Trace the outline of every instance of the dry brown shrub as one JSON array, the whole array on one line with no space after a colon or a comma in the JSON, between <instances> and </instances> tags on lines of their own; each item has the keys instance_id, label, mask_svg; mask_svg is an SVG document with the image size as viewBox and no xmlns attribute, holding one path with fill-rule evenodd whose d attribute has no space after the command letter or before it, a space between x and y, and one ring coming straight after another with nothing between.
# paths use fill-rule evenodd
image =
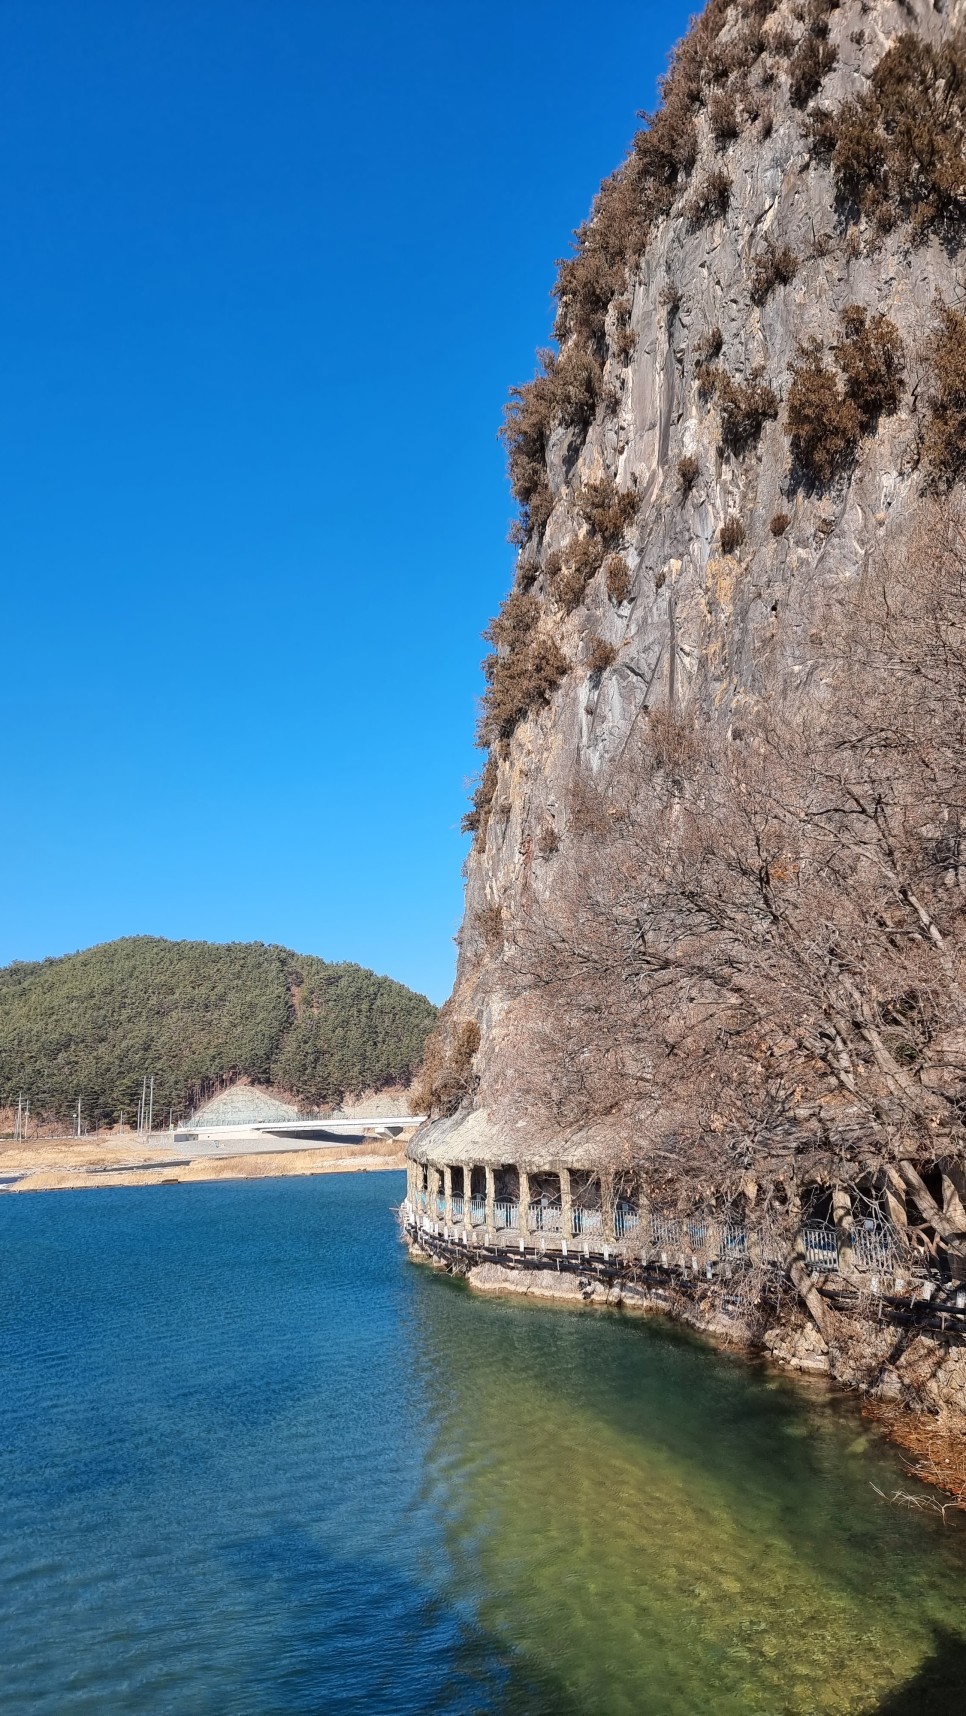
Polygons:
<instances>
[{"instance_id":1,"label":"dry brown shrub","mask_svg":"<svg viewBox=\"0 0 966 1716\"><path fill-rule=\"evenodd\" d=\"M925 350L932 374L932 386L926 402L926 415L921 437L921 451L933 486L948 488L966 476L966 315L950 308L940 300L937 304L938 324Z\"/></svg>"},{"instance_id":2,"label":"dry brown shrub","mask_svg":"<svg viewBox=\"0 0 966 1716\"><path fill-rule=\"evenodd\" d=\"M618 652L615 646L611 643L598 636L594 638L588 659L588 670L591 675L600 675L612 666L617 660Z\"/></svg>"},{"instance_id":3,"label":"dry brown shrub","mask_svg":"<svg viewBox=\"0 0 966 1716\"><path fill-rule=\"evenodd\" d=\"M498 765L495 757L490 756L487 760L479 780L472 795L471 807L462 818L461 826L463 833L472 833L480 844L484 843L488 826L497 783Z\"/></svg>"},{"instance_id":4,"label":"dry brown shrub","mask_svg":"<svg viewBox=\"0 0 966 1716\"><path fill-rule=\"evenodd\" d=\"M511 486L522 512L522 535L526 537L542 529L554 505L547 478L547 442L557 426L585 427L593 419L600 393L602 371L598 360L576 347L559 355L549 350L540 353L540 369L532 381L511 390L501 434L507 453Z\"/></svg>"},{"instance_id":5,"label":"dry brown shrub","mask_svg":"<svg viewBox=\"0 0 966 1716\"><path fill-rule=\"evenodd\" d=\"M490 643L496 648L511 652L522 648L534 630L540 615L540 602L531 594L514 588L505 599L498 614L490 623L483 635L485 641Z\"/></svg>"},{"instance_id":6,"label":"dry brown shrub","mask_svg":"<svg viewBox=\"0 0 966 1716\"><path fill-rule=\"evenodd\" d=\"M779 538L785 534L791 521L791 515L783 511L779 511L771 517L769 528L773 537Z\"/></svg>"},{"instance_id":7,"label":"dry brown shrub","mask_svg":"<svg viewBox=\"0 0 966 1716\"><path fill-rule=\"evenodd\" d=\"M804 108L817 93L822 83L837 62L837 49L825 39L825 35L811 28L802 38L789 63L789 98L793 107Z\"/></svg>"},{"instance_id":8,"label":"dry brown shrub","mask_svg":"<svg viewBox=\"0 0 966 1716\"><path fill-rule=\"evenodd\" d=\"M759 377L742 384L722 369L707 372L705 388L714 398L720 412L722 445L729 451L739 456L748 450L758 439L765 422L778 418L779 402L774 390Z\"/></svg>"},{"instance_id":9,"label":"dry brown shrub","mask_svg":"<svg viewBox=\"0 0 966 1716\"><path fill-rule=\"evenodd\" d=\"M435 1119L453 1114L475 1089L474 1063L481 1039L479 1026L474 1019L450 1023L445 1008L438 1025L428 1041L423 1065L410 1093L411 1112L428 1114Z\"/></svg>"},{"instance_id":10,"label":"dry brown shrub","mask_svg":"<svg viewBox=\"0 0 966 1716\"><path fill-rule=\"evenodd\" d=\"M793 454L802 472L822 485L847 468L855 457L861 436L874 430L881 416L895 413L900 402L904 372L904 351L896 324L882 314L871 317L861 305L849 305L842 314L843 336L831 346L842 380L825 363L820 343L814 340L803 350L800 362L793 368L788 400L788 425Z\"/></svg>"},{"instance_id":11,"label":"dry brown shrub","mask_svg":"<svg viewBox=\"0 0 966 1716\"><path fill-rule=\"evenodd\" d=\"M487 902L477 909L474 915L475 927L486 948L492 951L503 945L504 936L504 917L501 905L497 902Z\"/></svg>"},{"instance_id":12,"label":"dry brown shrub","mask_svg":"<svg viewBox=\"0 0 966 1716\"><path fill-rule=\"evenodd\" d=\"M631 574L627 560L621 553L611 553L605 563L605 572L608 597L618 606L629 600L633 589Z\"/></svg>"},{"instance_id":13,"label":"dry brown shrub","mask_svg":"<svg viewBox=\"0 0 966 1716\"><path fill-rule=\"evenodd\" d=\"M714 93L709 99L706 110L710 129L716 143L720 147L738 136L740 125L737 107L733 96L722 91Z\"/></svg>"},{"instance_id":14,"label":"dry brown shrub","mask_svg":"<svg viewBox=\"0 0 966 1716\"><path fill-rule=\"evenodd\" d=\"M900 403L905 366L903 345L897 326L883 314L870 315L862 306L854 304L846 307L841 314L844 336L832 349L845 379L846 393L858 411L862 433L873 431L880 417L895 414Z\"/></svg>"},{"instance_id":15,"label":"dry brown shrub","mask_svg":"<svg viewBox=\"0 0 966 1716\"><path fill-rule=\"evenodd\" d=\"M786 26L778 25L770 31L766 39L769 52L779 58L789 58L794 52L796 45L796 37Z\"/></svg>"},{"instance_id":16,"label":"dry brown shrub","mask_svg":"<svg viewBox=\"0 0 966 1716\"><path fill-rule=\"evenodd\" d=\"M699 463L695 455L685 455L678 461L678 473L681 485L682 495L687 496L693 487L699 474Z\"/></svg>"},{"instance_id":17,"label":"dry brown shrub","mask_svg":"<svg viewBox=\"0 0 966 1716\"><path fill-rule=\"evenodd\" d=\"M729 207L732 184L730 177L721 167L710 171L696 187L687 207L686 213L691 226L697 228L724 215Z\"/></svg>"},{"instance_id":18,"label":"dry brown shrub","mask_svg":"<svg viewBox=\"0 0 966 1716\"><path fill-rule=\"evenodd\" d=\"M484 672L488 682L483 701L479 735L481 744L488 746L509 739L522 719L538 706L549 702L567 671L568 665L554 638L537 634L522 648L511 654L498 653L487 658L484 664Z\"/></svg>"},{"instance_id":19,"label":"dry brown shrub","mask_svg":"<svg viewBox=\"0 0 966 1716\"><path fill-rule=\"evenodd\" d=\"M878 62L866 92L823 121L823 136L831 151L838 198L842 205L865 214L884 230L902 218L910 221L916 235L958 227L966 214L966 40L961 32L935 47L911 31L900 37Z\"/></svg>"},{"instance_id":20,"label":"dry brown shrub","mask_svg":"<svg viewBox=\"0 0 966 1716\"><path fill-rule=\"evenodd\" d=\"M770 239L766 239L764 250L752 261L751 298L756 305L762 305L776 287L788 284L794 278L800 264L797 254L788 246L776 247Z\"/></svg>"},{"instance_id":21,"label":"dry brown shrub","mask_svg":"<svg viewBox=\"0 0 966 1716\"><path fill-rule=\"evenodd\" d=\"M633 489L621 491L611 477L585 483L578 492L577 503L595 533L607 547L616 547L634 517L637 509L637 495Z\"/></svg>"},{"instance_id":22,"label":"dry brown shrub","mask_svg":"<svg viewBox=\"0 0 966 1716\"><path fill-rule=\"evenodd\" d=\"M792 369L788 401L788 428L792 454L801 471L814 482L824 485L849 465L854 458L861 433L861 420L856 406L848 397L835 372L823 362L820 345L816 342L807 348Z\"/></svg>"},{"instance_id":23,"label":"dry brown shrub","mask_svg":"<svg viewBox=\"0 0 966 1716\"><path fill-rule=\"evenodd\" d=\"M552 582L553 595L565 613L570 613L579 605L590 582L600 570L604 560L605 548L595 535L589 534L572 540L560 562L559 568Z\"/></svg>"},{"instance_id":24,"label":"dry brown shrub","mask_svg":"<svg viewBox=\"0 0 966 1716\"><path fill-rule=\"evenodd\" d=\"M709 330L694 343L693 350L695 375L702 393L707 395L713 390L713 379L716 373L714 365L723 348L723 336L719 326Z\"/></svg>"},{"instance_id":25,"label":"dry brown shrub","mask_svg":"<svg viewBox=\"0 0 966 1716\"><path fill-rule=\"evenodd\" d=\"M722 552L727 555L733 554L744 542L746 538L745 528L741 520L736 517L731 517L722 524L719 534L719 541Z\"/></svg>"},{"instance_id":26,"label":"dry brown shrub","mask_svg":"<svg viewBox=\"0 0 966 1716\"><path fill-rule=\"evenodd\" d=\"M537 838L537 850L541 858L548 859L559 849L560 841L554 822L549 818L543 823Z\"/></svg>"},{"instance_id":27,"label":"dry brown shrub","mask_svg":"<svg viewBox=\"0 0 966 1716\"><path fill-rule=\"evenodd\" d=\"M669 280L661 289L658 295L659 304L668 312L668 320L671 321L679 309L682 301L682 292L680 286Z\"/></svg>"}]
</instances>

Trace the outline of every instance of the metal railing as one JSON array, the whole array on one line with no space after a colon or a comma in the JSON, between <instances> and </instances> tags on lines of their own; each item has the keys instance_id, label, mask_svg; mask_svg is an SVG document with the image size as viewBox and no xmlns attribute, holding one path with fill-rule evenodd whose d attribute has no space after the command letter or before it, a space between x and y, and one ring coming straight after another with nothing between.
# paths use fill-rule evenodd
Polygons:
<instances>
[{"instance_id":1,"label":"metal railing","mask_svg":"<svg viewBox=\"0 0 966 1716\"><path fill-rule=\"evenodd\" d=\"M695 1251L704 1251L708 1245L710 1230L708 1222L693 1218L687 1220L686 1225L687 1242L690 1248Z\"/></svg>"},{"instance_id":2,"label":"metal railing","mask_svg":"<svg viewBox=\"0 0 966 1716\"><path fill-rule=\"evenodd\" d=\"M748 1237L747 1230L743 1225L727 1224L721 1228L722 1256L730 1260L745 1259L748 1255Z\"/></svg>"},{"instance_id":3,"label":"metal railing","mask_svg":"<svg viewBox=\"0 0 966 1716\"><path fill-rule=\"evenodd\" d=\"M519 1203L514 1200L497 1200L494 1204L494 1217L497 1230L506 1229L517 1229L519 1224Z\"/></svg>"},{"instance_id":4,"label":"metal railing","mask_svg":"<svg viewBox=\"0 0 966 1716\"><path fill-rule=\"evenodd\" d=\"M679 1245L681 1236L681 1223L675 1219L652 1213L650 1221L650 1234L652 1244L670 1246Z\"/></svg>"},{"instance_id":5,"label":"metal railing","mask_svg":"<svg viewBox=\"0 0 966 1716\"><path fill-rule=\"evenodd\" d=\"M637 1207L628 1201L622 1199L617 1202L615 1208L615 1234L618 1239L622 1239L638 1231L640 1223L639 1213Z\"/></svg>"},{"instance_id":6,"label":"metal railing","mask_svg":"<svg viewBox=\"0 0 966 1716\"><path fill-rule=\"evenodd\" d=\"M562 1231L562 1206L557 1203L534 1200L529 1203L529 1224L531 1231L558 1234Z\"/></svg>"},{"instance_id":7,"label":"metal railing","mask_svg":"<svg viewBox=\"0 0 966 1716\"><path fill-rule=\"evenodd\" d=\"M469 1201L470 1211L470 1222L472 1226L481 1226L485 1224L486 1218L486 1200L483 1194L472 1194Z\"/></svg>"},{"instance_id":8,"label":"metal railing","mask_svg":"<svg viewBox=\"0 0 966 1716\"><path fill-rule=\"evenodd\" d=\"M422 1189L419 1193L419 1207L424 1210L428 1208L428 1192Z\"/></svg>"},{"instance_id":9,"label":"metal railing","mask_svg":"<svg viewBox=\"0 0 966 1716\"><path fill-rule=\"evenodd\" d=\"M452 1215L452 1219L457 1222L463 1220L464 1208L464 1197L462 1193L453 1193L451 1197Z\"/></svg>"},{"instance_id":10,"label":"metal railing","mask_svg":"<svg viewBox=\"0 0 966 1716\"><path fill-rule=\"evenodd\" d=\"M572 1229L574 1237L597 1235L603 1233L603 1215L601 1209L585 1209L578 1206L572 1209Z\"/></svg>"},{"instance_id":11,"label":"metal railing","mask_svg":"<svg viewBox=\"0 0 966 1716\"><path fill-rule=\"evenodd\" d=\"M446 1200L444 1193L437 1193L436 1198L436 1209L437 1219L441 1221L445 1221L447 1215Z\"/></svg>"},{"instance_id":12,"label":"metal railing","mask_svg":"<svg viewBox=\"0 0 966 1716\"><path fill-rule=\"evenodd\" d=\"M851 1244L854 1260L858 1267L871 1270L888 1269L896 1264L898 1257L897 1247L891 1235L887 1229L870 1221L856 1227L852 1236Z\"/></svg>"},{"instance_id":13,"label":"metal railing","mask_svg":"<svg viewBox=\"0 0 966 1716\"><path fill-rule=\"evenodd\" d=\"M807 1263L818 1268L829 1270L838 1270L838 1248L835 1227L827 1224L806 1225L802 1231L804 1256Z\"/></svg>"}]
</instances>

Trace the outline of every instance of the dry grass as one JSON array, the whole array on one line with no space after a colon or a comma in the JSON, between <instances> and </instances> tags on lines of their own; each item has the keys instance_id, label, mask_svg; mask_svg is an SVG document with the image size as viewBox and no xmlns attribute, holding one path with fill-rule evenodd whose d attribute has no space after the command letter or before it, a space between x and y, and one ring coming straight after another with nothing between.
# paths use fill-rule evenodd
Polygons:
<instances>
[{"instance_id":1,"label":"dry grass","mask_svg":"<svg viewBox=\"0 0 966 1716\"><path fill-rule=\"evenodd\" d=\"M475 1059L481 1040L479 1025L473 1018L453 1022L445 1010L436 1029L428 1041L423 1066L410 1094L410 1100L413 1112L439 1117L454 1113L475 1088Z\"/></svg>"},{"instance_id":2,"label":"dry grass","mask_svg":"<svg viewBox=\"0 0 966 1716\"><path fill-rule=\"evenodd\" d=\"M682 495L687 496L693 487L699 474L699 463L695 455L685 455L678 461L678 473L680 481Z\"/></svg>"},{"instance_id":3,"label":"dry grass","mask_svg":"<svg viewBox=\"0 0 966 1716\"><path fill-rule=\"evenodd\" d=\"M481 844L485 840L497 784L498 766L496 759L490 755L487 760L479 780L472 795L471 808L462 819L461 827L464 833L472 833Z\"/></svg>"},{"instance_id":4,"label":"dry grass","mask_svg":"<svg viewBox=\"0 0 966 1716\"><path fill-rule=\"evenodd\" d=\"M812 28L803 36L789 64L789 98L793 107L803 109L817 93L826 77L837 62L837 49Z\"/></svg>"},{"instance_id":5,"label":"dry grass","mask_svg":"<svg viewBox=\"0 0 966 1716\"><path fill-rule=\"evenodd\" d=\"M740 382L722 368L708 368L702 377L703 388L717 403L721 421L721 438L723 447L738 457L749 450L758 440L765 422L778 418L779 402L774 390L757 375L748 383Z\"/></svg>"},{"instance_id":6,"label":"dry grass","mask_svg":"<svg viewBox=\"0 0 966 1716\"><path fill-rule=\"evenodd\" d=\"M731 179L724 169L717 168L710 171L696 187L687 207L687 217L692 227L697 228L723 216L729 207L732 185Z\"/></svg>"},{"instance_id":7,"label":"dry grass","mask_svg":"<svg viewBox=\"0 0 966 1716\"><path fill-rule=\"evenodd\" d=\"M608 556L604 566L608 597L618 606L629 600L632 594L633 584L627 559L621 553L613 553Z\"/></svg>"},{"instance_id":8,"label":"dry grass","mask_svg":"<svg viewBox=\"0 0 966 1716\"><path fill-rule=\"evenodd\" d=\"M591 675L601 675L615 664L619 652L614 645L600 637L595 637L592 644L588 660L588 670Z\"/></svg>"},{"instance_id":9,"label":"dry grass","mask_svg":"<svg viewBox=\"0 0 966 1716\"><path fill-rule=\"evenodd\" d=\"M859 414L833 370L824 363L820 346L812 344L793 368L788 398L788 429L793 458L804 475L821 486L827 484L853 460L861 431Z\"/></svg>"},{"instance_id":10,"label":"dry grass","mask_svg":"<svg viewBox=\"0 0 966 1716\"><path fill-rule=\"evenodd\" d=\"M483 664L488 684L484 695L479 740L486 746L509 739L521 721L534 709L549 702L568 669L568 664L555 640L547 635L536 635L523 647L511 653L491 655Z\"/></svg>"},{"instance_id":11,"label":"dry grass","mask_svg":"<svg viewBox=\"0 0 966 1716\"><path fill-rule=\"evenodd\" d=\"M722 524L719 534L719 541L722 552L727 555L733 554L744 542L746 538L745 528L741 520L736 517L731 517Z\"/></svg>"},{"instance_id":12,"label":"dry grass","mask_svg":"<svg viewBox=\"0 0 966 1716\"><path fill-rule=\"evenodd\" d=\"M869 314L861 305L850 305L842 314L842 337L831 346L838 373L827 364L820 342L812 341L802 351L799 363L793 368L788 400L788 426L793 456L801 471L817 484L825 485L854 461L861 437L875 430L881 416L893 414L899 407L904 379L904 352L898 330L888 317Z\"/></svg>"},{"instance_id":13,"label":"dry grass","mask_svg":"<svg viewBox=\"0 0 966 1716\"><path fill-rule=\"evenodd\" d=\"M763 249L752 261L751 294L753 302L760 306L765 303L772 291L791 282L794 278L800 264L797 255L788 245L778 247L767 239Z\"/></svg>"},{"instance_id":14,"label":"dry grass","mask_svg":"<svg viewBox=\"0 0 966 1716\"><path fill-rule=\"evenodd\" d=\"M958 33L936 48L911 32L900 37L878 62L866 92L857 100L846 102L836 114L822 116L817 123L816 144L831 156L839 202L845 208L869 218L879 230L887 230L901 220L908 220L918 238L932 230L958 230L966 214L966 42Z\"/></svg>"},{"instance_id":15,"label":"dry grass","mask_svg":"<svg viewBox=\"0 0 966 1716\"><path fill-rule=\"evenodd\" d=\"M932 373L932 385L926 403L926 415L921 437L921 452L932 484L937 487L949 488L966 474L966 315L939 302L937 327L927 345L926 353Z\"/></svg>"},{"instance_id":16,"label":"dry grass","mask_svg":"<svg viewBox=\"0 0 966 1716\"><path fill-rule=\"evenodd\" d=\"M553 562L550 585L555 598L565 613L573 612L582 600L589 584L602 567L605 556L605 546L595 534L573 538L563 556Z\"/></svg>"},{"instance_id":17,"label":"dry grass","mask_svg":"<svg viewBox=\"0 0 966 1716\"><path fill-rule=\"evenodd\" d=\"M577 496L577 503L597 537L609 548L616 547L633 519L637 509L637 497L634 490L620 491L613 479L606 478L584 484Z\"/></svg>"}]
</instances>

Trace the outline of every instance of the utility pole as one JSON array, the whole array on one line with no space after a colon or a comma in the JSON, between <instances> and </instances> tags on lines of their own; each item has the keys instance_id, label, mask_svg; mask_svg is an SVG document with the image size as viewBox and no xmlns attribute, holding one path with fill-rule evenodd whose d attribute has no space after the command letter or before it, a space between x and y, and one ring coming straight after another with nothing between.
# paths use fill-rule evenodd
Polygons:
<instances>
[{"instance_id":1,"label":"utility pole","mask_svg":"<svg viewBox=\"0 0 966 1716\"><path fill-rule=\"evenodd\" d=\"M22 1141L22 1120L23 1096L21 1092L18 1096L17 1113L15 1125L15 1141Z\"/></svg>"},{"instance_id":2,"label":"utility pole","mask_svg":"<svg viewBox=\"0 0 966 1716\"><path fill-rule=\"evenodd\" d=\"M154 1074L150 1076L148 1101L147 1122L147 1130L146 1140L149 1145L150 1141L153 1119L154 1084L155 1082Z\"/></svg>"},{"instance_id":3,"label":"utility pole","mask_svg":"<svg viewBox=\"0 0 966 1716\"><path fill-rule=\"evenodd\" d=\"M76 1137L81 1138L81 1123L82 1101L80 1095L77 1100L76 1115Z\"/></svg>"},{"instance_id":4,"label":"utility pole","mask_svg":"<svg viewBox=\"0 0 966 1716\"><path fill-rule=\"evenodd\" d=\"M143 1132L147 1109L147 1074L143 1076L141 1098L139 1102L137 1131L139 1138Z\"/></svg>"},{"instance_id":5,"label":"utility pole","mask_svg":"<svg viewBox=\"0 0 966 1716\"><path fill-rule=\"evenodd\" d=\"M29 1097L26 1101L23 1119L23 1140L27 1139L30 1106Z\"/></svg>"}]
</instances>

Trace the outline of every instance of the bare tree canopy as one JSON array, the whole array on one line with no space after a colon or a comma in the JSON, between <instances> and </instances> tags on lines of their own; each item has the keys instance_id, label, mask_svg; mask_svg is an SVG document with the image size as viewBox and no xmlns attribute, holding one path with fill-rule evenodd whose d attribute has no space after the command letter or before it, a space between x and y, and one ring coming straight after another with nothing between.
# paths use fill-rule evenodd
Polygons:
<instances>
[{"instance_id":1,"label":"bare tree canopy","mask_svg":"<svg viewBox=\"0 0 966 1716\"><path fill-rule=\"evenodd\" d=\"M609 779L576 781L552 891L517 920L507 952L518 1079L513 1100L524 1097L547 1136L608 1118L625 1133L650 1181L720 1190L766 1176L852 1175L880 1162L962 1155L966 1041L962 986L966 769L966 526L961 510L938 502L839 599L809 668L807 692L783 686L734 710L730 725L688 709L651 712Z\"/></svg>"}]
</instances>

